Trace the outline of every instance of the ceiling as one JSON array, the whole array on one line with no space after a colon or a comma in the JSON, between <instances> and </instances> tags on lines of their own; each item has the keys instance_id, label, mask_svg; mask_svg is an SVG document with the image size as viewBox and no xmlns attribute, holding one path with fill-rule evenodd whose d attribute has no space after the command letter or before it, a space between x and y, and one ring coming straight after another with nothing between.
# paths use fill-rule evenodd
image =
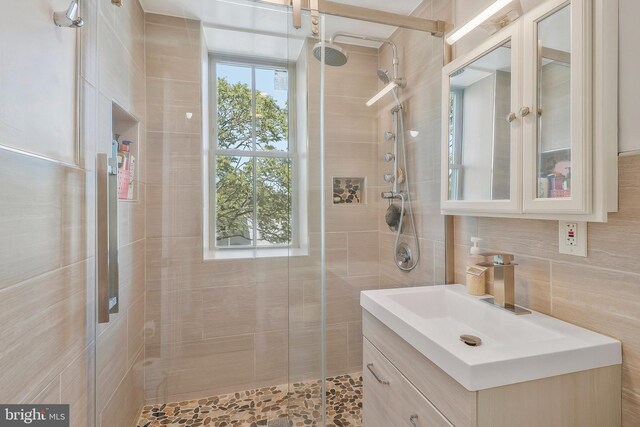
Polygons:
<instances>
[{"instance_id":1,"label":"ceiling","mask_svg":"<svg viewBox=\"0 0 640 427\"><path fill-rule=\"evenodd\" d=\"M265 57L283 60L297 58L306 37L311 36L310 21L308 14L303 19L303 28L294 30L288 8L277 5L263 3L253 0L140 0L145 12L195 19L203 22L208 47L210 51L227 54ZM325 34L327 39L336 31L343 31L381 37L388 37L395 31L396 27L331 16L325 16ZM423 0L335 0L339 3L409 15ZM374 47L379 47L379 43L355 40L341 39L342 42Z\"/></svg>"}]
</instances>

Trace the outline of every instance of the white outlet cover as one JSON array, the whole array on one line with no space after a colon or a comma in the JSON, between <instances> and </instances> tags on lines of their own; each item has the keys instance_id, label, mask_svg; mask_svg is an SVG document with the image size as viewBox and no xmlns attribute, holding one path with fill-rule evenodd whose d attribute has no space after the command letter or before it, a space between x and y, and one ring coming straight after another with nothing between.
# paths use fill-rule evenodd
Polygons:
<instances>
[{"instance_id":1,"label":"white outlet cover","mask_svg":"<svg viewBox=\"0 0 640 427\"><path fill-rule=\"evenodd\" d=\"M559 221L558 230L559 242L558 240L559 248L559 253L583 257L587 257L587 222L565 221ZM575 242L573 245L569 244L568 231L574 223L576 225L575 236L574 238Z\"/></svg>"}]
</instances>

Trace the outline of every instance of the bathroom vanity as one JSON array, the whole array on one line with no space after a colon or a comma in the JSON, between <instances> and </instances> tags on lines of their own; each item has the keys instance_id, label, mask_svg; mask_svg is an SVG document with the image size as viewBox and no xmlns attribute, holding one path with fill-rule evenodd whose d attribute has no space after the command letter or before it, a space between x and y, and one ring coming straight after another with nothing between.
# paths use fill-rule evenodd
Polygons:
<instances>
[{"instance_id":1,"label":"bathroom vanity","mask_svg":"<svg viewBox=\"0 0 640 427\"><path fill-rule=\"evenodd\" d=\"M618 341L535 312L524 316L518 316L488 305L478 298L467 295L460 284L426 287L371 291L363 292L361 296L363 311L363 382L364 386L363 421L365 427L414 426L449 426L524 427L619 426L621 421L621 349ZM461 335L471 335L481 339L480 345L473 347L459 339Z\"/></svg>"}]
</instances>

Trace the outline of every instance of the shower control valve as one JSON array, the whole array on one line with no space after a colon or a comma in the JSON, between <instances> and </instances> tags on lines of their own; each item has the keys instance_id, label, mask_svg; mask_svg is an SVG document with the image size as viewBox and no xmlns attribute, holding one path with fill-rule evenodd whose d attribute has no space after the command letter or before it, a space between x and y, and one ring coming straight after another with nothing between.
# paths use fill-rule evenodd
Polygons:
<instances>
[{"instance_id":1,"label":"shower control valve","mask_svg":"<svg viewBox=\"0 0 640 427\"><path fill-rule=\"evenodd\" d=\"M395 180L395 176L392 174L385 174L384 177L385 182L389 183L393 183Z\"/></svg>"},{"instance_id":2,"label":"shower control valve","mask_svg":"<svg viewBox=\"0 0 640 427\"><path fill-rule=\"evenodd\" d=\"M384 156L385 163L386 162L390 162L394 160L395 158L394 154L390 153L386 153Z\"/></svg>"}]
</instances>

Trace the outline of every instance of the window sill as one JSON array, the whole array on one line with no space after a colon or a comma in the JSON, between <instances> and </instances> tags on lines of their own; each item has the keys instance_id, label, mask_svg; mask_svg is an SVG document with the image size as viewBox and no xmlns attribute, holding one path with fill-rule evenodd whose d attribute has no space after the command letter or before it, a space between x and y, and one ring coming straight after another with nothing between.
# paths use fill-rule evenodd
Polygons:
<instances>
[{"instance_id":1,"label":"window sill","mask_svg":"<svg viewBox=\"0 0 640 427\"><path fill-rule=\"evenodd\" d=\"M209 250L204 252L204 260L222 260L245 259L270 258L281 258L303 256L308 256L308 248L289 248L283 247L283 248L231 249L227 249Z\"/></svg>"}]
</instances>

